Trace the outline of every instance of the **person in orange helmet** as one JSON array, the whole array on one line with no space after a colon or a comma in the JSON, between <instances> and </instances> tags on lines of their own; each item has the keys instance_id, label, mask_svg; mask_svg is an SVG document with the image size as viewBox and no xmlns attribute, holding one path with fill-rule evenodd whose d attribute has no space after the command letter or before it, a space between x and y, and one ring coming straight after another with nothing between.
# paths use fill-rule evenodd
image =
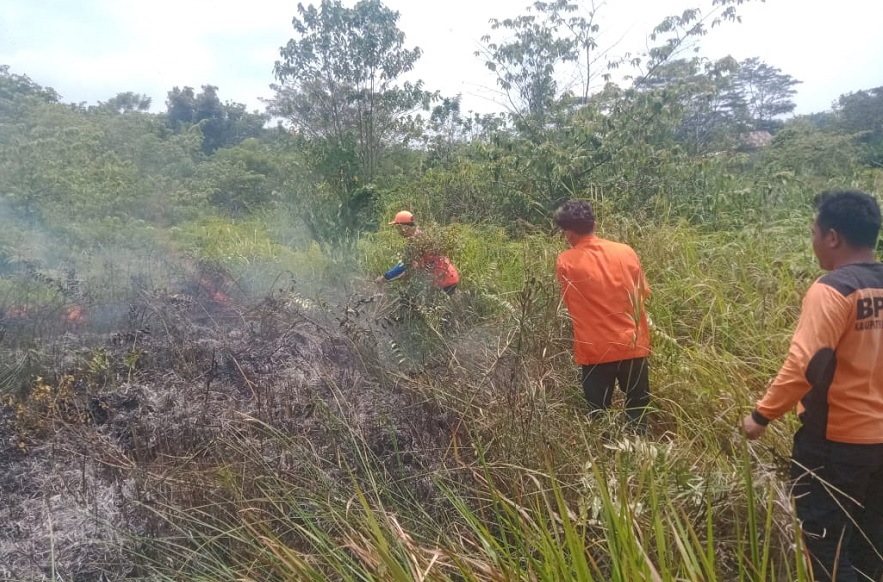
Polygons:
<instances>
[{"instance_id":1,"label":"person in orange helmet","mask_svg":"<svg viewBox=\"0 0 883 582\"><path fill-rule=\"evenodd\" d=\"M377 278L376 282L387 282L409 276L413 273L422 273L427 275L431 285L449 295L453 294L459 283L459 273L449 258L442 255L430 248L425 248L420 243L421 230L417 227L414 216L410 211L402 210L397 213L389 225L394 226L401 236L408 240L403 259L385 273Z\"/></svg>"}]
</instances>

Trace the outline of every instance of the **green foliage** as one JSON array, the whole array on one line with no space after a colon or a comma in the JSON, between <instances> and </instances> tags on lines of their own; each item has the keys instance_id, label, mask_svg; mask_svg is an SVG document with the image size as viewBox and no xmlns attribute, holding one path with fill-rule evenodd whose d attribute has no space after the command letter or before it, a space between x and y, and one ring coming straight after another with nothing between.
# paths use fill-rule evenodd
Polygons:
<instances>
[{"instance_id":1,"label":"green foliage","mask_svg":"<svg viewBox=\"0 0 883 582\"><path fill-rule=\"evenodd\" d=\"M167 108L166 123L175 132L186 131L191 125L198 125L203 135L202 150L205 154L210 154L222 147L234 146L245 139L260 136L263 132L263 126L267 121L267 116L254 112L247 112L243 104L229 102L222 104L218 96L218 87L211 85L203 85L200 93L196 94L193 88L186 86L182 89L175 87L168 93L166 104Z\"/></svg>"},{"instance_id":2,"label":"green foliage","mask_svg":"<svg viewBox=\"0 0 883 582\"><path fill-rule=\"evenodd\" d=\"M739 68L730 58L708 65L700 74L697 61L673 60L684 45L706 32L706 24L736 20L735 5L742 2L716 2L709 16L702 17L699 10L691 9L665 19L655 29L651 39L659 43L641 54L606 63L611 70L624 65L643 71L626 90L610 84L601 92L591 97L587 89L595 62L596 36L598 29L594 4L587 18L579 14L579 3L536 1L527 14L516 19L492 20L491 26L514 36L494 43L488 35L485 39L486 46L478 53L498 76L498 83L508 99L513 132L498 132L492 140L497 175L504 175L510 188L510 200L518 201L508 214L508 220L521 219L534 224L546 222L549 213L565 199L602 191L618 191L625 199L622 207L645 208L653 199L675 187L668 170L683 163L685 154L735 144L745 124L743 112L746 101L729 89L742 86L728 77ZM556 81L562 69L581 62L578 72L585 79L582 98L558 89ZM747 61L745 71L755 70L759 64ZM684 142L692 152L679 151Z\"/></svg>"},{"instance_id":3,"label":"green foliage","mask_svg":"<svg viewBox=\"0 0 883 582\"><path fill-rule=\"evenodd\" d=\"M291 218L304 225L311 239L339 254L346 255L352 251L362 233L370 228L369 219L372 213L376 192L374 187L367 185L350 192L344 193L333 191L326 182L306 181L299 182L287 182L283 207Z\"/></svg>"},{"instance_id":4,"label":"green foliage","mask_svg":"<svg viewBox=\"0 0 883 582\"><path fill-rule=\"evenodd\" d=\"M280 50L282 60L276 62L275 73L281 84L275 87L277 96L270 102L271 112L289 120L297 132L308 137L316 147L317 166L335 191L349 192L363 184L372 184L384 148L407 135L412 120L407 116L412 110L427 106L431 95L422 90L421 83L395 86L397 78L411 70L421 54L419 48L404 48L404 34L397 27L398 13L387 8L377 0L365 0L348 9L338 1L324 0L319 7L298 5L299 17L292 20L297 37Z\"/></svg>"},{"instance_id":5,"label":"green foliage","mask_svg":"<svg viewBox=\"0 0 883 582\"><path fill-rule=\"evenodd\" d=\"M377 206L385 209L384 216L392 215L401 208L411 208L417 216L444 224L459 222L473 224L510 224L512 217L519 216L520 207L525 203L519 192L515 191L499 170L486 159L487 149L474 144L470 150L445 164L431 167L414 178L403 177L391 190L381 193Z\"/></svg>"},{"instance_id":6,"label":"green foliage","mask_svg":"<svg viewBox=\"0 0 883 582\"><path fill-rule=\"evenodd\" d=\"M320 455L311 444L252 418L219 422L224 439L200 444L199 457L164 455L160 472L127 458L115 469L143 480L163 502L151 506L155 519L175 525L180 536L147 538L157 579L691 580L806 580L780 474L795 418L773 427L760 448L739 441L733 428L777 369L785 352L804 290L820 273L806 241L813 195L824 188L851 187L879 193L879 88L845 94L834 112L785 121L796 80L757 59L706 61L679 59L679 52L717 20L733 20L738 0L715 0L708 16L692 8L659 24L650 50L611 64L640 72L593 94L589 83L600 74L597 15L565 1L536 2L528 15L493 22L495 32L513 35L487 44L483 56L512 98L509 116L464 116L457 98L444 99L425 121L415 114L437 96L395 80L414 69L420 49L406 49L396 13L373 0L350 7L328 0L317 7L299 5L294 39L281 49L273 111L290 121L293 130L262 130L263 117L219 100L215 86L171 90L164 115L150 114L144 96L125 92L91 109L61 104L55 92L0 66L0 191L4 229L0 229L0 389L24 387L31 400L10 400L25 434L87 422L83 398L116 382L131 382L150 353L134 346L115 358L97 349L77 361L81 394L72 378L34 375L27 344L41 332L69 330L73 283L82 279L88 292L75 298L87 308L126 298L132 284L162 289L174 279L171 264L193 279L205 265L225 274L231 287L255 297L286 290L291 322L323 317L345 332L360 361L359 389L402 387L456 419L438 463L406 478L378 462L357 428L325 409L320 428L348 440L332 454ZM554 276L554 261L565 242L549 233L551 210L571 196L595 202L601 236L632 244L642 259L652 290L654 408L649 439L627 434L615 417L587 423L570 352L570 329ZM406 242L384 222L402 207L414 211L425 234L415 249L450 256L463 281L454 298L424 297L405 280L377 289L368 282L401 259ZM741 136L752 128L776 130L768 147L746 149ZM305 300L305 295L337 299L350 292L357 296L343 309ZM578 71L580 90L557 85L562 67ZM271 422L314 422L276 410ZM423 491L434 503L417 503L410 490ZM204 498L177 487L190 479Z\"/></svg>"},{"instance_id":7,"label":"green foliage","mask_svg":"<svg viewBox=\"0 0 883 582\"><path fill-rule=\"evenodd\" d=\"M172 239L185 254L195 256L200 259L229 265L246 264L250 262L272 262L276 260L279 248L274 245L267 234L265 224L253 221L233 222L217 217L205 217L198 221L182 224L171 230Z\"/></svg>"},{"instance_id":8,"label":"green foliage","mask_svg":"<svg viewBox=\"0 0 883 582\"><path fill-rule=\"evenodd\" d=\"M242 216L256 213L278 199L284 180L285 161L278 149L251 138L234 147L220 150L199 169L208 190L208 203L234 216Z\"/></svg>"},{"instance_id":9,"label":"green foliage","mask_svg":"<svg viewBox=\"0 0 883 582\"><path fill-rule=\"evenodd\" d=\"M284 243L268 226L267 221L258 219L235 220L214 216L205 216L195 221L181 224L170 231L172 245L182 256L190 257L200 264L213 266L228 274L242 290L254 294L274 292L274 286L282 284L291 277L297 277L304 291L310 293L342 276L331 257L316 243L306 243L294 248Z\"/></svg>"},{"instance_id":10,"label":"green foliage","mask_svg":"<svg viewBox=\"0 0 883 582\"><path fill-rule=\"evenodd\" d=\"M800 177L836 177L837 181L849 180L860 170L861 152L850 136L822 131L800 119L788 124L775 135L772 146L765 154L764 158L772 165L783 170L787 170Z\"/></svg>"},{"instance_id":11,"label":"green foliage","mask_svg":"<svg viewBox=\"0 0 883 582\"><path fill-rule=\"evenodd\" d=\"M836 112L836 124L841 129L856 136L858 143L864 148L866 163L879 167L883 167L883 86L870 89L842 95L839 100Z\"/></svg>"},{"instance_id":12,"label":"green foliage","mask_svg":"<svg viewBox=\"0 0 883 582\"><path fill-rule=\"evenodd\" d=\"M145 112L149 111L152 99L145 95L129 91L127 92L119 93L105 102L101 102L96 106L89 109L93 111L103 111L121 114L129 114L137 112Z\"/></svg>"},{"instance_id":13,"label":"green foliage","mask_svg":"<svg viewBox=\"0 0 883 582\"><path fill-rule=\"evenodd\" d=\"M81 220L97 216L137 217L159 222L174 220L174 211L197 200L190 180L201 157L199 150L201 137L197 132L168 137L156 117L148 115L121 115L114 113L87 113L51 103L22 104L6 124L0 125L0 166L3 170L0 187L7 203L27 220L52 226L65 225L72 217Z\"/></svg>"},{"instance_id":14,"label":"green foliage","mask_svg":"<svg viewBox=\"0 0 883 582\"><path fill-rule=\"evenodd\" d=\"M43 102L50 103L56 103L60 100L60 96L54 89L42 86L36 83L26 75L21 75L12 73L8 65L0 65L0 104L4 104L4 108L12 101L34 98Z\"/></svg>"},{"instance_id":15,"label":"green foliage","mask_svg":"<svg viewBox=\"0 0 883 582\"><path fill-rule=\"evenodd\" d=\"M489 35L481 39L487 45L474 54L486 58L486 67L497 75L497 83L508 98L507 106L522 130L539 131L545 125L548 113L558 95L558 89L555 73L558 64L576 60L578 47L573 39L559 35L558 30L564 23L565 13L575 11L576 5L560 0L553 3L538 2L534 4L538 14L528 14L512 19L490 19L491 29L511 33L511 40L492 43Z\"/></svg>"},{"instance_id":16,"label":"green foliage","mask_svg":"<svg viewBox=\"0 0 883 582\"><path fill-rule=\"evenodd\" d=\"M404 143L419 134L417 120L411 116L416 109L427 109L434 96L422 89L422 83L397 85L395 80L411 70L421 54L419 48L405 49L405 34L397 28L399 13L386 8L379 0L363 0L350 9L336 0L323 0L319 7L298 5L299 16L292 20L297 37L280 50L281 60L276 62L275 74L281 85L274 86L277 94L268 106L272 113L288 120L297 134L303 137L302 146L311 169L322 178L330 197L337 201L337 221L345 234L334 237L320 224L330 218L326 210L308 218L315 232L334 243L349 246L364 227L364 215L370 211L371 192L387 149L393 144Z\"/></svg>"},{"instance_id":17,"label":"green foliage","mask_svg":"<svg viewBox=\"0 0 883 582\"><path fill-rule=\"evenodd\" d=\"M763 62L756 56L740 62L733 79L734 88L743 102L748 117L751 121L754 129L771 131L776 128L776 119L793 111L796 106L791 99L796 93L795 87L800 81Z\"/></svg>"}]
</instances>

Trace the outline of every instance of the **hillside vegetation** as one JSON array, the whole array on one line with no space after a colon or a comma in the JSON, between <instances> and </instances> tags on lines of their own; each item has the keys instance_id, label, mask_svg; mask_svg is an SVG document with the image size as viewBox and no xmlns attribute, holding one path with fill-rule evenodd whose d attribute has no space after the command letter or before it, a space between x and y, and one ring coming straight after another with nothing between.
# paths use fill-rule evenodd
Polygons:
<instances>
[{"instance_id":1,"label":"hillside vegetation","mask_svg":"<svg viewBox=\"0 0 883 582\"><path fill-rule=\"evenodd\" d=\"M683 48L717 22L731 26L739 1L720 0L661 22L647 51L601 67L596 25L583 6L541 2L522 17L495 22L478 55L497 75L509 109L495 116L462 112L458 100L397 79L419 66L420 50L408 45L393 13L377 0L364 0L352 8L328 0L298 9L293 34L275 66L276 91L266 115L220 99L223 87L172 88L162 112L151 112L147 97L124 92L97 104L67 104L56 90L3 66L0 74L0 580L494 580L807 581L786 479L794 415L772 425L762 441L747 443L736 428L782 362L806 287L820 274L809 244L812 197L829 188L883 192L883 88L847 88L832 111L789 117L799 81L761 60L684 58ZM554 260L565 244L552 227L552 211L567 198L590 198L598 209L600 235L635 247L652 287L652 412L647 436L630 433L618 413L590 422L570 350L570 324L554 276ZM408 208L460 269L462 283L454 297L435 298L415 283L374 284L373 279L399 259L403 242L385 223L401 208ZM584 82L561 87L562 71L579 71ZM603 80L608 71L633 71L619 83Z\"/></svg>"}]
</instances>

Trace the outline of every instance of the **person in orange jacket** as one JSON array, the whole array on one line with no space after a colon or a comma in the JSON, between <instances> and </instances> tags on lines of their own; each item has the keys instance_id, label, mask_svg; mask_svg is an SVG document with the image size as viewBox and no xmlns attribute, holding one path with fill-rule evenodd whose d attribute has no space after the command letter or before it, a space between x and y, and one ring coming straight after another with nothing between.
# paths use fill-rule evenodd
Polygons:
<instances>
[{"instance_id":1,"label":"person in orange jacket","mask_svg":"<svg viewBox=\"0 0 883 582\"><path fill-rule=\"evenodd\" d=\"M615 383L625 394L626 415L642 429L645 424L645 415L650 396L648 360L651 351L648 319L645 310L645 301L649 298L650 290L637 254L628 245L603 239L595 235L595 214L591 202L572 200L564 203L554 214L555 223L562 231L570 247L559 255L556 264L556 274L561 286L562 297L573 322L573 346L576 363L581 366L583 394L594 412L610 408Z\"/></svg>"},{"instance_id":2,"label":"person in orange jacket","mask_svg":"<svg viewBox=\"0 0 883 582\"><path fill-rule=\"evenodd\" d=\"M792 494L812 567L813 580L847 582L883 579L883 265L874 259L881 225L881 213L878 201L869 194L853 191L822 193L815 201L817 211L812 228L812 247L821 268L829 272L815 281L808 289L787 356L779 372L752 413L743 418L742 427L748 439L760 438L769 424L796 406L801 425L793 438L791 470Z\"/></svg>"},{"instance_id":3,"label":"person in orange jacket","mask_svg":"<svg viewBox=\"0 0 883 582\"><path fill-rule=\"evenodd\" d=\"M409 241L404 254L404 258L385 273L377 278L377 282L390 281L409 276L413 272L423 273L428 275L431 285L449 295L454 293L459 283L459 273L449 258L441 255L435 250L428 248L421 248L420 240L421 232L417 226L413 214L409 211L403 210L397 213L389 225L394 226L402 237Z\"/></svg>"}]
</instances>

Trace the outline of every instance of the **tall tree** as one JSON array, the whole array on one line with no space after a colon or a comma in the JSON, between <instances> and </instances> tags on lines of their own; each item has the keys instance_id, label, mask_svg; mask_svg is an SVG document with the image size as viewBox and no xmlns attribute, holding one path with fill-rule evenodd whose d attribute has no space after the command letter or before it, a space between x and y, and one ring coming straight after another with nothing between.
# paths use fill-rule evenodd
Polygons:
<instances>
[{"instance_id":1,"label":"tall tree","mask_svg":"<svg viewBox=\"0 0 883 582\"><path fill-rule=\"evenodd\" d=\"M319 6L297 4L298 15L292 21L296 36L280 49L281 59L275 63L275 74L280 84L274 85L275 95L268 103L270 112L288 120L312 153L314 168L323 176L338 199L338 213L355 221L361 213L347 211L356 199L361 209L364 186L374 181L381 156L390 144L407 140L414 131L413 115L419 109L427 109L434 95L423 90L422 83L396 85L396 80L413 68L421 53L419 48L405 48L405 34L397 26L399 13L388 8L378 0L361 0L352 8L345 7L339 0L323 0ZM341 232L358 230L359 224L341 224Z\"/></svg>"},{"instance_id":2,"label":"tall tree","mask_svg":"<svg viewBox=\"0 0 883 582\"><path fill-rule=\"evenodd\" d=\"M550 3L537 1L527 9L527 14L503 20L491 19L491 30L507 33L508 39L498 42L491 42L491 35L486 35L481 39L487 45L477 52L475 56L483 56L488 69L497 75L496 81L508 101L509 112L518 124L538 130L545 126L551 108L559 95L556 68L563 63L577 60L577 44L575 40L559 32L565 23L565 13L574 10L577 6L563 0Z\"/></svg>"},{"instance_id":3,"label":"tall tree","mask_svg":"<svg viewBox=\"0 0 883 582\"><path fill-rule=\"evenodd\" d=\"M203 136L202 150L206 154L210 155L220 148L236 145L246 138L259 136L268 117L254 112L247 112L244 105L230 102L222 103L218 97L218 86L202 85L200 93L196 94L193 88L187 86L182 89L175 87L167 93L167 106L166 123L172 129L179 132L195 124L199 125Z\"/></svg>"},{"instance_id":4,"label":"tall tree","mask_svg":"<svg viewBox=\"0 0 883 582\"><path fill-rule=\"evenodd\" d=\"M168 92L166 101L167 111L167 122L170 127L174 129L179 129L182 125L193 123L195 119L196 103L196 97L193 87L186 86L182 89L176 86Z\"/></svg>"},{"instance_id":5,"label":"tall tree","mask_svg":"<svg viewBox=\"0 0 883 582\"><path fill-rule=\"evenodd\" d=\"M35 82L26 75L20 75L11 72L9 65L0 65L0 99L10 100L16 97L25 96L36 97L46 102L53 103L58 103L61 97L53 88L43 87Z\"/></svg>"},{"instance_id":6,"label":"tall tree","mask_svg":"<svg viewBox=\"0 0 883 582\"><path fill-rule=\"evenodd\" d=\"M883 86L870 89L858 91L840 96L836 109L836 126L856 136L857 142L865 148L867 162L878 167L883 167Z\"/></svg>"},{"instance_id":7,"label":"tall tree","mask_svg":"<svg viewBox=\"0 0 883 582\"><path fill-rule=\"evenodd\" d=\"M136 112L145 112L149 110L151 105L152 99L148 96L130 91L119 93L105 102L99 102L97 107L90 108L90 110L111 112L121 114L126 114Z\"/></svg>"},{"instance_id":8,"label":"tall tree","mask_svg":"<svg viewBox=\"0 0 883 582\"><path fill-rule=\"evenodd\" d=\"M276 96L270 103L272 111L288 119L296 131L327 142L332 149L353 149L359 166L340 170L352 170L350 178L360 176L362 181L372 181L383 145L403 132L403 119L418 109L426 107L431 96L422 90L422 84L395 86L396 79L411 70L421 54L420 48L405 49L405 35L397 26L399 13L388 8L378 0L362 0L352 8L344 7L339 0L322 0L320 7L298 5L299 16L292 20L297 36L280 49L281 60L275 63L275 73L280 84L275 86Z\"/></svg>"},{"instance_id":9,"label":"tall tree","mask_svg":"<svg viewBox=\"0 0 883 582\"><path fill-rule=\"evenodd\" d=\"M703 153L711 149L720 149L736 143L736 139L749 127L746 121L746 106L743 98L734 85L734 75L739 65L735 59L729 56L714 62L695 57L690 59L677 59L655 67L653 75L636 79L636 85L644 93L652 92L669 105L678 121L672 128L677 141L688 146L691 153Z\"/></svg>"},{"instance_id":10,"label":"tall tree","mask_svg":"<svg viewBox=\"0 0 883 582\"><path fill-rule=\"evenodd\" d=\"M870 89L862 90L842 95L838 99L836 110L841 128L850 133L872 132L883 133L883 86Z\"/></svg>"},{"instance_id":11,"label":"tall tree","mask_svg":"<svg viewBox=\"0 0 883 582\"><path fill-rule=\"evenodd\" d=\"M802 82L776 68L767 64L756 57L740 61L734 76L734 87L744 101L748 119L756 130L774 130L779 124L776 119L793 111L795 107L792 97L797 93L794 87Z\"/></svg>"},{"instance_id":12,"label":"tall tree","mask_svg":"<svg viewBox=\"0 0 883 582\"><path fill-rule=\"evenodd\" d=\"M195 98L194 122L199 123L203 132L203 150L207 153L212 153L224 145L226 136L226 112L217 94L218 87L211 85L203 85L202 90Z\"/></svg>"},{"instance_id":13,"label":"tall tree","mask_svg":"<svg viewBox=\"0 0 883 582\"><path fill-rule=\"evenodd\" d=\"M492 28L504 35L499 41L491 42L491 36L484 37L485 46L476 54L484 57L486 66L497 74L497 84L509 101L509 117L514 123L514 133L502 139L506 149L518 163L531 209L553 208L563 197L573 196L591 186L590 176L615 158L622 161L621 147L643 160L659 159L671 144L685 107L665 91L648 90L661 71L710 28L725 21L737 21L736 7L749 0L711 0L711 10L705 13L696 7L665 18L649 34L649 48L613 59L610 47L599 47L597 41L600 26L597 22L600 5L591 0L538 0L528 7L525 14L517 18L491 21ZM589 95L593 78L598 74L608 82L618 68L628 68L636 74L623 76L632 86L625 90L604 90L596 100ZM692 96L697 113L720 110L717 102L705 102L695 90ZM573 92L574 83L559 82L567 78L582 80L580 93ZM695 128L701 119L698 115L692 122Z\"/></svg>"}]
</instances>

